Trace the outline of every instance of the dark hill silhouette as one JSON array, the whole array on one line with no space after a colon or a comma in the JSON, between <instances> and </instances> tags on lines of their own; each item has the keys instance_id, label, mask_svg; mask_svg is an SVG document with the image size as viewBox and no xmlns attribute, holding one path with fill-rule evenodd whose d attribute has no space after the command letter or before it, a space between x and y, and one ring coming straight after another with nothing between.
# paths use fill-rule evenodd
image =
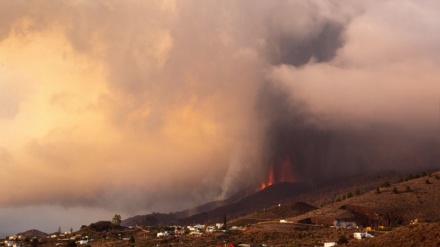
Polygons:
<instances>
[{"instance_id":1,"label":"dark hill silhouette","mask_svg":"<svg viewBox=\"0 0 440 247\"><path fill-rule=\"evenodd\" d=\"M250 195L255 193L255 189L250 187L236 193L230 197L224 200L220 200L211 202L189 209L173 213L166 214L160 213L156 213L144 215L139 215L132 217L126 219L122 221L121 226L133 226L137 225L142 226L148 226L169 225L177 223L179 220L190 217L190 216L213 210L219 207L223 206L237 202Z\"/></svg>"},{"instance_id":2,"label":"dark hill silhouette","mask_svg":"<svg viewBox=\"0 0 440 247\"><path fill-rule=\"evenodd\" d=\"M228 219L235 218L275 204L281 201L300 195L309 191L311 187L303 183L294 183L284 182L270 186L235 203L234 203L219 207L211 211L199 214L180 220L179 224L211 223L222 222L225 214Z\"/></svg>"},{"instance_id":3,"label":"dark hill silhouette","mask_svg":"<svg viewBox=\"0 0 440 247\"><path fill-rule=\"evenodd\" d=\"M20 235L24 237L35 238L33 237L39 238L43 238L48 236L48 234L38 230L34 229L33 229L31 230L30 230L16 234L17 236L21 236Z\"/></svg>"},{"instance_id":4,"label":"dark hill silhouette","mask_svg":"<svg viewBox=\"0 0 440 247\"><path fill-rule=\"evenodd\" d=\"M241 217L254 218L256 217L247 215L262 209L267 209L279 204L286 205L291 205L297 202L303 202L311 205L315 207L321 207L333 203L337 197L351 193L356 195L356 191L363 193L370 191L384 181L387 180L396 182L401 174L390 171L377 173L363 174L343 178L324 184L311 186L304 183L292 183L286 182L277 184L267 187L263 190L255 192L255 189L249 188L240 192L225 200L210 202L194 208L174 213L165 214L157 213L146 215L140 215L123 220L121 225L126 226L153 226L178 224L213 223L222 222L225 214L228 220L237 219ZM370 209L346 204L345 209L338 209L348 213L343 217L349 220L349 218L364 222L369 222L369 218L363 215L372 213ZM274 211L272 217L275 219L283 219L287 217L294 217L298 214L295 212L289 213L284 210L278 212Z\"/></svg>"},{"instance_id":5,"label":"dark hill silhouette","mask_svg":"<svg viewBox=\"0 0 440 247\"><path fill-rule=\"evenodd\" d=\"M117 225L114 224L109 221L97 221L99 222L92 223L88 226L81 227L81 229L76 233L87 232L97 232L116 231L121 231L126 229L126 227Z\"/></svg>"}]
</instances>

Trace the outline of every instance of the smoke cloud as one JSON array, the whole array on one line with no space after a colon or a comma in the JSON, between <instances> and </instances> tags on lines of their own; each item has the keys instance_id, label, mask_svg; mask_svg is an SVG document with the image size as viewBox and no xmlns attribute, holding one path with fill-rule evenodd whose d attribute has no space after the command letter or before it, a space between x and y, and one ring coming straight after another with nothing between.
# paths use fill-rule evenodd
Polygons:
<instances>
[{"instance_id":1,"label":"smoke cloud","mask_svg":"<svg viewBox=\"0 0 440 247\"><path fill-rule=\"evenodd\" d=\"M6 210L43 207L72 210L77 220L87 208L101 215L114 211L125 216L141 213L175 211L218 198L224 198L248 186L255 186L265 181L269 169L274 169L275 180L304 181L317 184L346 175L385 169L413 169L437 167L439 159L439 52L439 4L434 1L378 1L342 3L338 1L174 1L91 1L0 1L0 138L1 189L0 206Z\"/></svg>"}]
</instances>

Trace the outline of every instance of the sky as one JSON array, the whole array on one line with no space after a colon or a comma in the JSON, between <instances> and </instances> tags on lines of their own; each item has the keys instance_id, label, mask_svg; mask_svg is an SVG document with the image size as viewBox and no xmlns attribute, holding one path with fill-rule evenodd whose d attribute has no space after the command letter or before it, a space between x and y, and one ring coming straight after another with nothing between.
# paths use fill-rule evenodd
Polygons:
<instances>
[{"instance_id":1,"label":"sky","mask_svg":"<svg viewBox=\"0 0 440 247\"><path fill-rule=\"evenodd\" d=\"M440 19L440 2L432 0L371 1L253 1L103 0L0 0L0 223L0 232L4 235L34 228L49 232L73 228L99 220L110 220L115 213L125 218L138 214L179 211L206 202L225 198L242 189L265 181L269 167L289 167L289 180L298 181L302 178L314 183L336 170L348 174L399 167L430 168L438 164L440 113Z\"/></svg>"}]
</instances>

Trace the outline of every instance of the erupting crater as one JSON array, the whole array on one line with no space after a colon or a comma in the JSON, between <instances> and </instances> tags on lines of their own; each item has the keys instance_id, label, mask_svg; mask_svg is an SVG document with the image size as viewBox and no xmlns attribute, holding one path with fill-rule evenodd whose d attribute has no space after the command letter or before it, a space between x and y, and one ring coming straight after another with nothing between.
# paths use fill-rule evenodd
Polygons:
<instances>
[{"instance_id":1,"label":"erupting crater","mask_svg":"<svg viewBox=\"0 0 440 247\"><path fill-rule=\"evenodd\" d=\"M284 182L295 182L294 172L293 171L294 167L291 159L290 156L286 155L282 162L269 162L266 178L261 184L260 190L261 189L262 190L267 187L277 183Z\"/></svg>"}]
</instances>

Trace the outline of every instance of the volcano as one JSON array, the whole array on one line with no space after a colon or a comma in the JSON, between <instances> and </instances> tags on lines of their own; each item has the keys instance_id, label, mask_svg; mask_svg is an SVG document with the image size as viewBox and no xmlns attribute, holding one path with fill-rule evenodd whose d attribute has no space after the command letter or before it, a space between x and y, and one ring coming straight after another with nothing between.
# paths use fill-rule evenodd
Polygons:
<instances>
[{"instance_id":1,"label":"volcano","mask_svg":"<svg viewBox=\"0 0 440 247\"><path fill-rule=\"evenodd\" d=\"M251 188L244 190L225 200L212 202L190 209L179 212L168 214L160 214L158 213L146 215L139 215L123 220L122 225L127 226L138 225L149 226L178 224L211 223L222 222L224 215L235 218L255 211L260 210L275 204L301 195L310 191L311 187L304 183L281 182L273 185L269 185L263 189L256 192Z\"/></svg>"}]
</instances>

